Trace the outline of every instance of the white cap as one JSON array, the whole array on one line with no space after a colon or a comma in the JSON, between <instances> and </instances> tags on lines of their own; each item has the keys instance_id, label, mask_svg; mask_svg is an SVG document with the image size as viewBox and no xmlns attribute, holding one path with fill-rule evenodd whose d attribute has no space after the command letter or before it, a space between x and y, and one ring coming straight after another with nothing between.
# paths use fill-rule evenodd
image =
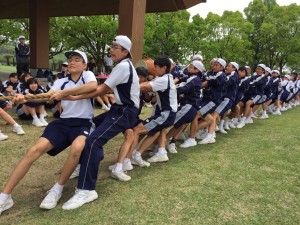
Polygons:
<instances>
[{"instance_id":1,"label":"white cap","mask_svg":"<svg viewBox=\"0 0 300 225\"><path fill-rule=\"evenodd\" d=\"M173 60L170 58L169 59L171 63L171 64L175 64Z\"/></svg>"},{"instance_id":2,"label":"white cap","mask_svg":"<svg viewBox=\"0 0 300 225\"><path fill-rule=\"evenodd\" d=\"M221 58L216 58L215 62L219 63L224 69L226 66L226 61Z\"/></svg>"},{"instance_id":3,"label":"white cap","mask_svg":"<svg viewBox=\"0 0 300 225\"><path fill-rule=\"evenodd\" d=\"M87 63L88 59L87 61L87 57L85 53L79 50L73 50L75 51L71 51L65 52L65 56L69 59L72 55L78 55L83 58L84 63Z\"/></svg>"},{"instance_id":4,"label":"white cap","mask_svg":"<svg viewBox=\"0 0 300 225\"><path fill-rule=\"evenodd\" d=\"M249 66L245 66L246 69L250 69L250 67Z\"/></svg>"},{"instance_id":5,"label":"white cap","mask_svg":"<svg viewBox=\"0 0 300 225\"><path fill-rule=\"evenodd\" d=\"M288 78L289 81L290 79L290 75L286 75L283 77Z\"/></svg>"},{"instance_id":6,"label":"white cap","mask_svg":"<svg viewBox=\"0 0 300 225\"><path fill-rule=\"evenodd\" d=\"M201 55L197 54L192 57L192 61L197 60L203 61L203 57Z\"/></svg>"},{"instance_id":7,"label":"white cap","mask_svg":"<svg viewBox=\"0 0 300 225\"><path fill-rule=\"evenodd\" d=\"M237 71L239 69L239 65L235 62L230 62L229 64L233 65L236 69Z\"/></svg>"},{"instance_id":8,"label":"white cap","mask_svg":"<svg viewBox=\"0 0 300 225\"><path fill-rule=\"evenodd\" d=\"M272 73L278 73L276 74L280 75L280 72L277 70L273 70Z\"/></svg>"},{"instance_id":9,"label":"white cap","mask_svg":"<svg viewBox=\"0 0 300 225\"><path fill-rule=\"evenodd\" d=\"M272 70L268 67L265 68L265 69L267 72L272 73Z\"/></svg>"},{"instance_id":10,"label":"white cap","mask_svg":"<svg viewBox=\"0 0 300 225\"><path fill-rule=\"evenodd\" d=\"M260 67L264 69L265 70L266 70L266 66L263 64L258 64L257 67Z\"/></svg>"},{"instance_id":11,"label":"white cap","mask_svg":"<svg viewBox=\"0 0 300 225\"><path fill-rule=\"evenodd\" d=\"M62 65L68 66L68 62L63 62Z\"/></svg>"},{"instance_id":12,"label":"white cap","mask_svg":"<svg viewBox=\"0 0 300 225\"><path fill-rule=\"evenodd\" d=\"M192 65L196 67L200 72L204 72L205 70L205 68L202 62L195 60L197 61L192 61Z\"/></svg>"},{"instance_id":13,"label":"white cap","mask_svg":"<svg viewBox=\"0 0 300 225\"><path fill-rule=\"evenodd\" d=\"M25 36L21 35L21 37L20 35L18 39L20 40L21 39L26 39Z\"/></svg>"},{"instance_id":14,"label":"white cap","mask_svg":"<svg viewBox=\"0 0 300 225\"><path fill-rule=\"evenodd\" d=\"M127 50L128 50L130 57L132 58L131 52L130 52L132 44L131 40L126 36L124 35L119 35L118 37L117 35L113 41L114 44L118 44L120 45Z\"/></svg>"},{"instance_id":15,"label":"white cap","mask_svg":"<svg viewBox=\"0 0 300 225\"><path fill-rule=\"evenodd\" d=\"M215 62L217 58L213 58L210 62L210 64L214 63Z\"/></svg>"}]
</instances>

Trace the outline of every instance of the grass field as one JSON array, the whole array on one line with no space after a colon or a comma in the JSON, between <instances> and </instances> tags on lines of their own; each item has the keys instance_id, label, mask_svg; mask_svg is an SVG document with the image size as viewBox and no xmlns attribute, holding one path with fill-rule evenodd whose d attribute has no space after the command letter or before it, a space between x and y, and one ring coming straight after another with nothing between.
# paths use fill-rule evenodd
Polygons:
<instances>
[{"instance_id":1,"label":"grass field","mask_svg":"<svg viewBox=\"0 0 300 225\"><path fill-rule=\"evenodd\" d=\"M62 198L55 209L48 211L39 209L39 205L47 190L52 187L58 175L67 151L54 158L45 155L33 165L30 171L13 193L15 204L12 209L3 213L0 217L0 224L26 224L30 225L41 224L159 224L286 224L300 224L300 142L299 137L300 129L300 106L284 113L280 116L272 116L267 120L258 120L242 129L232 129L227 135L217 134L217 144L202 146L197 146L187 149L179 149L179 154L169 155L170 161L162 164L153 164L148 168L136 168L128 174L133 178L127 183L122 183L110 178L107 167L115 161L119 147L123 139L121 134L109 142L105 147L105 157L100 166L100 171L96 190L99 195L99 199L78 209L71 211L63 211L61 205L73 195L77 180L71 180L65 187ZM27 135L20 137L12 133L12 127L0 121L1 130L10 137L7 141L0 142L0 160L1 164L0 177L0 185L4 184L13 168L20 158L41 133L43 129L34 127L28 122L21 122ZM145 108L143 112L143 118L150 114L150 110Z\"/></svg>"},{"instance_id":2,"label":"grass field","mask_svg":"<svg viewBox=\"0 0 300 225\"><path fill-rule=\"evenodd\" d=\"M16 67L15 66L11 66L1 65L0 63L0 71L3 72L9 73L16 72Z\"/></svg>"}]
</instances>

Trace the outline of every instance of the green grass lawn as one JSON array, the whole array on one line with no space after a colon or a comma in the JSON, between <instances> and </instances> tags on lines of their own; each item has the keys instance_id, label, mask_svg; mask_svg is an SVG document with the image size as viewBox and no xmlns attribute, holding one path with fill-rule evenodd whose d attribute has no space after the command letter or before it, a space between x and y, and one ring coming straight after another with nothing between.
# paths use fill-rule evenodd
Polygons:
<instances>
[{"instance_id":1,"label":"green grass lawn","mask_svg":"<svg viewBox=\"0 0 300 225\"><path fill-rule=\"evenodd\" d=\"M3 213L0 217L0 224L123 224L256 224L300 224L300 148L299 133L300 121L299 117L300 107L284 112L282 116L272 116L267 120L256 120L242 129L233 129L227 134L218 134L216 144L195 147L187 149L178 149L179 153L173 155L169 154L170 162L152 165L148 168L136 168L128 174L133 178L129 182L123 183L110 178L107 167L116 160L118 149L124 138L120 135L109 142L105 147L105 159L101 162L98 181L96 189L99 195L99 199L78 209L71 211L63 211L61 205L73 195L77 180L71 180L65 187L62 198L55 209L48 211L39 209L39 205L47 190L52 187L58 175L67 151L54 158L45 155L33 165L30 171L13 193L15 204L12 209ZM33 127L29 122L22 122L26 135L19 137L11 132L12 128L2 121L0 125L3 132L9 136L8 140L1 142L0 159L1 164L0 177L0 185L4 184L14 166L27 149L37 138L44 129ZM150 114L150 110L145 108L143 112L143 118Z\"/></svg>"},{"instance_id":2,"label":"green grass lawn","mask_svg":"<svg viewBox=\"0 0 300 225\"><path fill-rule=\"evenodd\" d=\"M16 67L15 66L11 66L3 65L0 64L0 70L1 72L5 72L9 73L16 72Z\"/></svg>"}]
</instances>

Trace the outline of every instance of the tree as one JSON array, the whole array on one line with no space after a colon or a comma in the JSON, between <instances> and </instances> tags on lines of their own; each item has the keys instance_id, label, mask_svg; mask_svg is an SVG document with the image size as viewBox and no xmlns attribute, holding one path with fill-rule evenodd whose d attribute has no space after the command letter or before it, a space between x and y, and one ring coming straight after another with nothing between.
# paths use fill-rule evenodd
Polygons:
<instances>
[{"instance_id":1,"label":"tree","mask_svg":"<svg viewBox=\"0 0 300 225\"><path fill-rule=\"evenodd\" d=\"M106 54L108 45L110 45L117 32L118 22L116 16L87 16L85 17L80 16L76 17L68 17L62 18L63 22L62 23L63 27L61 29L65 43L64 44L65 47L71 49L81 49L88 53L91 57L95 59L98 69L101 69L104 56Z\"/></svg>"},{"instance_id":2,"label":"tree","mask_svg":"<svg viewBox=\"0 0 300 225\"><path fill-rule=\"evenodd\" d=\"M172 13L165 13L147 14L145 21L145 41L144 54L150 57L155 58L160 54L168 55L174 60L182 60L182 56L185 55L187 48L188 44L187 40L189 20L190 14L185 10Z\"/></svg>"}]
</instances>

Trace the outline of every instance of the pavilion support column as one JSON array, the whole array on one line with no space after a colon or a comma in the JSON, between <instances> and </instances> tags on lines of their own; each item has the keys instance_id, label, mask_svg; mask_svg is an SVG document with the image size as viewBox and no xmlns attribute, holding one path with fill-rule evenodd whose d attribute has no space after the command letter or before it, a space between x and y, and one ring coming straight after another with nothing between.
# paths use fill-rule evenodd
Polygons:
<instances>
[{"instance_id":1,"label":"pavilion support column","mask_svg":"<svg viewBox=\"0 0 300 225\"><path fill-rule=\"evenodd\" d=\"M49 1L34 0L30 0L30 28L30 65L31 69L37 69L39 68L44 69L49 68L49 24L48 5Z\"/></svg>"},{"instance_id":2,"label":"pavilion support column","mask_svg":"<svg viewBox=\"0 0 300 225\"><path fill-rule=\"evenodd\" d=\"M121 35L127 35L131 39L132 43L132 47L131 51L133 59L133 63L139 61L142 57L144 41L144 28L146 8L146 4L147 0L120 0L119 3L119 28L118 33Z\"/></svg>"}]
</instances>

